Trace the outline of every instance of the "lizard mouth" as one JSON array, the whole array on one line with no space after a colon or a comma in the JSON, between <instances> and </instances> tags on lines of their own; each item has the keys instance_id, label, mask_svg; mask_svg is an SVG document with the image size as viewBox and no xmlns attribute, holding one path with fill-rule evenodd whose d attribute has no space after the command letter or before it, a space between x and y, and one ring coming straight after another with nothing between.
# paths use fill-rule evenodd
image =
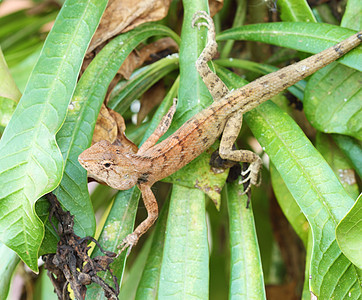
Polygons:
<instances>
[{"instance_id":1,"label":"lizard mouth","mask_svg":"<svg viewBox=\"0 0 362 300\"><path fill-rule=\"evenodd\" d=\"M81 154L78 158L78 162L83 166L84 166L85 162L83 158L82 159Z\"/></svg>"}]
</instances>

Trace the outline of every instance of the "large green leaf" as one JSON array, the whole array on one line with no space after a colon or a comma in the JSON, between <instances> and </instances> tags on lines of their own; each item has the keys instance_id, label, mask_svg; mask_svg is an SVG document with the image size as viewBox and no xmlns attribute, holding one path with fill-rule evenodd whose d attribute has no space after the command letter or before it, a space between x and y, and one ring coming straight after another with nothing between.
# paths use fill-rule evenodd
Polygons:
<instances>
[{"instance_id":1,"label":"large green leaf","mask_svg":"<svg viewBox=\"0 0 362 300\"><path fill-rule=\"evenodd\" d=\"M362 293L359 283L359 271L343 254L337 244L335 234L335 227L347 212L354 202L346 192L328 165L294 121L269 100L245 115L245 119L257 139L276 167L289 190L309 222L313 233L313 246L311 262L309 267L311 276L310 289L319 299L328 299L334 297L338 300L349 294L351 299L359 299ZM243 82L225 70L220 75L223 81L231 84L232 77L232 87L242 86Z\"/></svg>"},{"instance_id":2,"label":"large green leaf","mask_svg":"<svg viewBox=\"0 0 362 300\"><path fill-rule=\"evenodd\" d=\"M161 266L163 255L164 244L166 233L167 216L170 201L166 201L163 206L161 211L156 225L154 230L151 248L145 265L142 274L137 290L135 298L137 300L146 300L157 299L157 293L160 280Z\"/></svg>"},{"instance_id":3,"label":"large green leaf","mask_svg":"<svg viewBox=\"0 0 362 300\"><path fill-rule=\"evenodd\" d=\"M266 299L262 267L258 242L255 229L253 210L246 207L247 195L240 197L243 191L242 186L236 182L227 185L227 192L229 220L231 257L230 266L231 273L229 287L230 285L229 295L229 299Z\"/></svg>"},{"instance_id":4,"label":"large green leaf","mask_svg":"<svg viewBox=\"0 0 362 300\"><path fill-rule=\"evenodd\" d=\"M160 279L158 291L158 299L208 299L209 259L205 210L205 197L204 193L198 190L174 185L172 191L166 235L163 253Z\"/></svg>"},{"instance_id":5,"label":"large green leaf","mask_svg":"<svg viewBox=\"0 0 362 300\"><path fill-rule=\"evenodd\" d=\"M305 247L307 247L308 241L309 226L308 222L300 208L288 189L280 175L273 164L270 164L270 171L271 175L273 190L278 202L284 214L295 231L302 241Z\"/></svg>"},{"instance_id":6,"label":"large green leaf","mask_svg":"<svg viewBox=\"0 0 362 300\"><path fill-rule=\"evenodd\" d=\"M120 294L118 295L119 299L135 299L136 295L136 289L141 279L143 269L144 269L152 243L153 239L153 234L151 233L149 237L142 246L139 252L138 252L130 270L126 273L124 278L122 281L122 285L120 290Z\"/></svg>"},{"instance_id":7,"label":"large green leaf","mask_svg":"<svg viewBox=\"0 0 362 300\"><path fill-rule=\"evenodd\" d=\"M276 23L254 24L228 30L217 35L217 40L224 40L231 39L257 41L306 52L309 53L318 53L332 46L356 33L356 31L329 24L292 22L284 22L282 23ZM338 62L362 72L362 63L360 58L362 54L362 47L360 46L342 57Z\"/></svg>"},{"instance_id":8,"label":"large green leaf","mask_svg":"<svg viewBox=\"0 0 362 300\"><path fill-rule=\"evenodd\" d=\"M314 245L310 268L311 277L310 286L312 292L322 299L334 297L339 298L344 295L350 293L352 299L357 299L362 295L358 282L358 274L356 269L341 252L336 242L334 230L336 225L346 212L353 204L353 200L347 194L327 164L292 120L280 111L271 103L266 103L247 115L246 119L253 132L277 168L288 188L307 218L313 231Z\"/></svg>"},{"instance_id":9,"label":"large green leaf","mask_svg":"<svg viewBox=\"0 0 362 300\"><path fill-rule=\"evenodd\" d=\"M305 94L304 105L305 112L308 119L313 126L320 131L327 133L337 133L352 136L358 139L362 139L362 90L361 85L362 77L362 73L356 70L340 65L337 63L333 63L316 73L312 77L306 88Z\"/></svg>"},{"instance_id":10,"label":"large green leaf","mask_svg":"<svg viewBox=\"0 0 362 300\"><path fill-rule=\"evenodd\" d=\"M37 261L39 248L44 234L43 224L35 213L34 204L39 197L52 190L59 184L63 170L63 160L59 149L55 141L55 135L64 121L68 105L74 89L84 54L108 1L83 0L83 1L67 0L58 16L53 28L48 36L43 49L22 97L6 129L0 142L0 238L5 244L16 252L32 270L38 271Z\"/></svg>"},{"instance_id":11,"label":"large green leaf","mask_svg":"<svg viewBox=\"0 0 362 300\"><path fill-rule=\"evenodd\" d=\"M362 270L362 240L361 236L362 230L362 195L357 200L354 205L351 209L338 225L336 229L336 235L339 246L345 255L357 266Z\"/></svg>"}]
</instances>

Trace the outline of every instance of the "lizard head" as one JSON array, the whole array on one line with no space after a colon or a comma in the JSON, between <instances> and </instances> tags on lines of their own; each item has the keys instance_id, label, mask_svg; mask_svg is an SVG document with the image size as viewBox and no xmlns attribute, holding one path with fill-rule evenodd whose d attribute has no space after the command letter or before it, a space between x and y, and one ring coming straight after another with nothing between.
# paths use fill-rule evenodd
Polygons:
<instances>
[{"instance_id":1,"label":"lizard head","mask_svg":"<svg viewBox=\"0 0 362 300\"><path fill-rule=\"evenodd\" d=\"M88 176L105 183L111 187L120 190L126 190L134 186L137 182L139 173L132 162L131 155L118 146L112 145L109 141L102 140L84 151L79 155L78 160L82 167L88 171Z\"/></svg>"}]
</instances>

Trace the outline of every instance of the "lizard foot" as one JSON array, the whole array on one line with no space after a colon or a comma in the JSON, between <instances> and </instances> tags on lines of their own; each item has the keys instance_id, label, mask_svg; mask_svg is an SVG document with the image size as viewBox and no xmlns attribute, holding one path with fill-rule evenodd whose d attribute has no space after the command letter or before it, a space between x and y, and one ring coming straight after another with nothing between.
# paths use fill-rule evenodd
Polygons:
<instances>
[{"instance_id":1,"label":"lizard foot","mask_svg":"<svg viewBox=\"0 0 362 300\"><path fill-rule=\"evenodd\" d=\"M201 26L203 26L207 27L209 31L214 31L214 27L213 22L210 16L204 11L197 11L194 15L192 21L192 27L195 27L196 24L200 31ZM206 22L202 22L196 23L199 19L203 19L202 18L206 20Z\"/></svg>"},{"instance_id":2,"label":"lizard foot","mask_svg":"<svg viewBox=\"0 0 362 300\"><path fill-rule=\"evenodd\" d=\"M208 28L207 37L207 43L203 51L198 60L204 61L206 57L206 60L211 60L217 53L217 44L215 40L215 30L213 21L211 17L204 11L199 11L194 14L192 21L192 25L193 29L196 25L200 31L201 26L204 26ZM200 22L196 23L198 20L203 19L207 21L205 22Z\"/></svg>"},{"instance_id":3,"label":"lizard foot","mask_svg":"<svg viewBox=\"0 0 362 300\"><path fill-rule=\"evenodd\" d=\"M247 177L241 179L238 184L241 184L248 183L247 187L244 190L243 194L244 194L248 193L253 185L255 186L259 186L261 182L261 175L259 175L262 162L260 158L258 157L257 161L252 162L246 170L241 172L242 177L246 176Z\"/></svg>"},{"instance_id":4,"label":"lizard foot","mask_svg":"<svg viewBox=\"0 0 362 300\"><path fill-rule=\"evenodd\" d=\"M135 232L132 233L126 236L126 238L124 238L122 242L117 248L120 249L118 253L118 255L122 253L123 251L127 249L127 256L130 254L132 247L136 245L138 241L139 237Z\"/></svg>"}]
</instances>

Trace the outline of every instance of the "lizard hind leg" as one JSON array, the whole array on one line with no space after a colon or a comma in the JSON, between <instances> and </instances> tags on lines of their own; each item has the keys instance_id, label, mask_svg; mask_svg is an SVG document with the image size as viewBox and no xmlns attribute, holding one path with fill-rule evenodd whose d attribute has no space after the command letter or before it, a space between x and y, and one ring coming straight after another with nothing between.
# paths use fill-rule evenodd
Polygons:
<instances>
[{"instance_id":1,"label":"lizard hind leg","mask_svg":"<svg viewBox=\"0 0 362 300\"><path fill-rule=\"evenodd\" d=\"M212 72L207 63L215 57L217 53L217 44L215 40L215 30L213 21L211 17L204 11L199 11L194 14L192 22L192 27L195 27L196 24L199 30L203 26L208 27L207 40L207 44L198 58L195 64L196 68L209 91L214 101L218 101L219 100L226 95L229 91L228 89L221 79L213 72ZM195 23L201 19L205 19L207 22L201 22Z\"/></svg>"},{"instance_id":2,"label":"lizard hind leg","mask_svg":"<svg viewBox=\"0 0 362 300\"><path fill-rule=\"evenodd\" d=\"M262 164L262 162L259 156L251 151L247 150L233 150L232 147L238 135L242 125L242 113L239 111L235 111L229 118L225 126L220 145L219 149L219 153L222 159L227 159L232 161L241 162L246 162L250 164L246 171L242 171L241 176L247 176L238 183L247 183L246 187L243 194L249 193L252 185L256 186L260 185L260 175L259 175Z\"/></svg>"}]
</instances>

